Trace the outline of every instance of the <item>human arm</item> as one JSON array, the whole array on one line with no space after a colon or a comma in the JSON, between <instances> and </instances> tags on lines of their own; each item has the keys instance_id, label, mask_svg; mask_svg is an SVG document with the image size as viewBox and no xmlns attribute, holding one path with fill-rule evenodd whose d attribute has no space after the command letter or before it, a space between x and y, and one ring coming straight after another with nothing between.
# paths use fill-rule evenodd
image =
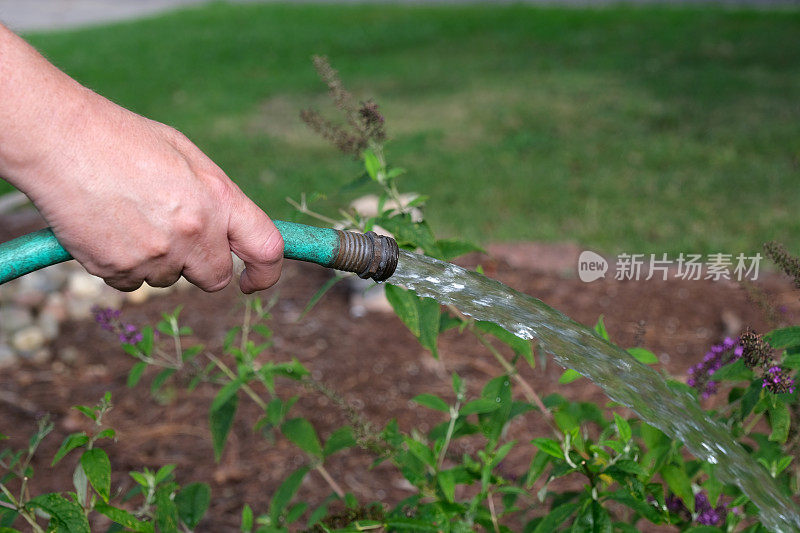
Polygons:
<instances>
[{"instance_id":1,"label":"human arm","mask_svg":"<svg viewBox=\"0 0 800 533\"><path fill-rule=\"evenodd\" d=\"M128 111L86 88L56 68L10 30L0 25L0 175L31 198L66 249L90 272L120 290L135 290L144 280L155 287L173 284L181 275L208 292L226 287L232 276L231 250L246 263L239 285L246 294L275 284L280 274L283 240L267 215L243 194L224 172L177 130Z\"/></svg>"}]
</instances>

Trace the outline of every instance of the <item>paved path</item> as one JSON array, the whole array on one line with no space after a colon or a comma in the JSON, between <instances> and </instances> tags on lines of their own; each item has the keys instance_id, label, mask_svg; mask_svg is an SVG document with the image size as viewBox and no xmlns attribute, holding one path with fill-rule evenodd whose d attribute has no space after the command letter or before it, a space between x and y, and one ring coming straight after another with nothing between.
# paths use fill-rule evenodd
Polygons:
<instances>
[{"instance_id":1,"label":"paved path","mask_svg":"<svg viewBox=\"0 0 800 533\"><path fill-rule=\"evenodd\" d=\"M141 17L187 5L205 3L210 0L0 0L0 21L17 31L32 30L40 30L75 27ZM679 4L712 4L765 6L800 6L800 0L677 0ZM521 0L529 3L575 5L604 5L617 3L621 0ZM372 0L378 3L394 2L399 3L465 3L477 0ZM676 0L623 0L632 3L676 3ZM313 1L348 3L361 0L315 0ZM514 0L484 0L484 3L508 3ZM251 2L260 0L227 0L234 2Z\"/></svg>"},{"instance_id":2,"label":"paved path","mask_svg":"<svg viewBox=\"0 0 800 533\"><path fill-rule=\"evenodd\" d=\"M201 3L208 0L0 0L0 21L16 31L75 27L112 21L136 18L186 5Z\"/></svg>"}]
</instances>

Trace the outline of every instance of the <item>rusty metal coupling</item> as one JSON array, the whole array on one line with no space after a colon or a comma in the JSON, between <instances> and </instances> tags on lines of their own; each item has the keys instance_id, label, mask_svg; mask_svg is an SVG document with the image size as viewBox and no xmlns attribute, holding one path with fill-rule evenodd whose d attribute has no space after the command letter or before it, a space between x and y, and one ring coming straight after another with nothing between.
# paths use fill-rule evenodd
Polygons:
<instances>
[{"instance_id":1,"label":"rusty metal coupling","mask_svg":"<svg viewBox=\"0 0 800 533\"><path fill-rule=\"evenodd\" d=\"M399 247L393 238L369 231L364 234L346 231L339 231L339 249L332 267L339 270L354 272L364 279L371 278L377 281L383 281L389 278L395 271L399 255Z\"/></svg>"}]
</instances>

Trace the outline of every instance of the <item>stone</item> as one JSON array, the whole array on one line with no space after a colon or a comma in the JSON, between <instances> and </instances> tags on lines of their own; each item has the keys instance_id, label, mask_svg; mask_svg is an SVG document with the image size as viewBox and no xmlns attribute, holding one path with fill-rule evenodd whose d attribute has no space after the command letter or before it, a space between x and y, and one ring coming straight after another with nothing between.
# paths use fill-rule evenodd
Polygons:
<instances>
[{"instance_id":1,"label":"stone","mask_svg":"<svg viewBox=\"0 0 800 533\"><path fill-rule=\"evenodd\" d=\"M0 368L7 368L16 364L18 359L16 354L14 350L8 345L4 343L0 343Z\"/></svg>"},{"instance_id":2,"label":"stone","mask_svg":"<svg viewBox=\"0 0 800 533\"><path fill-rule=\"evenodd\" d=\"M17 331L12 337L12 347L21 352L26 352L31 353L43 347L46 341L45 336L41 329L37 326L31 325Z\"/></svg>"},{"instance_id":3,"label":"stone","mask_svg":"<svg viewBox=\"0 0 800 533\"><path fill-rule=\"evenodd\" d=\"M95 304L95 302L91 300L75 297L70 295L69 294L65 300L65 306L68 318L75 320L81 320L86 319L92 316L92 309Z\"/></svg>"},{"instance_id":4,"label":"stone","mask_svg":"<svg viewBox=\"0 0 800 533\"><path fill-rule=\"evenodd\" d=\"M80 353L79 349L77 347L69 345L64 347L59 351L58 356L61 360L68 364L74 363L78 360Z\"/></svg>"},{"instance_id":5,"label":"stone","mask_svg":"<svg viewBox=\"0 0 800 533\"><path fill-rule=\"evenodd\" d=\"M349 297L349 309L351 316L358 318L375 313L392 313L393 309L385 296L385 292L381 286L377 285L371 280L364 280L356 276L352 276L346 280L347 285L350 292Z\"/></svg>"},{"instance_id":6,"label":"stone","mask_svg":"<svg viewBox=\"0 0 800 533\"><path fill-rule=\"evenodd\" d=\"M67 290L70 296L81 299L91 299L99 297L106 285L102 279L91 275L84 271L70 273L67 279Z\"/></svg>"},{"instance_id":7,"label":"stone","mask_svg":"<svg viewBox=\"0 0 800 533\"><path fill-rule=\"evenodd\" d=\"M66 301L64 297L61 293L55 292L56 293L48 294L40 311L40 314L48 314L55 318L59 323L65 321L68 316L67 312Z\"/></svg>"},{"instance_id":8,"label":"stone","mask_svg":"<svg viewBox=\"0 0 800 533\"><path fill-rule=\"evenodd\" d=\"M33 315L31 311L25 307L13 304L0 306L0 330L11 333L33 324Z\"/></svg>"},{"instance_id":9,"label":"stone","mask_svg":"<svg viewBox=\"0 0 800 533\"><path fill-rule=\"evenodd\" d=\"M145 283L143 283L141 287L134 291L125 294L125 299L129 302L135 304L140 304L146 302L150 297L170 293L170 288L152 287Z\"/></svg>"},{"instance_id":10,"label":"stone","mask_svg":"<svg viewBox=\"0 0 800 533\"><path fill-rule=\"evenodd\" d=\"M43 310L38 316L36 320L36 325L39 327L47 341L54 340L58 335L60 322L57 316L47 311Z\"/></svg>"},{"instance_id":11,"label":"stone","mask_svg":"<svg viewBox=\"0 0 800 533\"><path fill-rule=\"evenodd\" d=\"M51 359L52 353L50 349L46 347L43 347L28 354L23 354L23 357L27 360L35 364L40 365L47 363Z\"/></svg>"}]
</instances>

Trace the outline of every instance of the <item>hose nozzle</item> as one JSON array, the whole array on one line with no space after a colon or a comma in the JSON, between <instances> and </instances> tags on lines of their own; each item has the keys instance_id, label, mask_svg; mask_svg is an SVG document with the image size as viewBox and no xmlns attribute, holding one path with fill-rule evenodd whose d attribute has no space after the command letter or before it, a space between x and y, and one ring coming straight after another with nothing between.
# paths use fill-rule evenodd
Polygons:
<instances>
[{"instance_id":1,"label":"hose nozzle","mask_svg":"<svg viewBox=\"0 0 800 533\"><path fill-rule=\"evenodd\" d=\"M364 234L337 230L339 237L339 246L337 254L331 267L336 269L355 273L363 279L371 278L377 282L386 280L393 274L397 265L399 254L399 247L393 238L369 231Z\"/></svg>"}]
</instances>

